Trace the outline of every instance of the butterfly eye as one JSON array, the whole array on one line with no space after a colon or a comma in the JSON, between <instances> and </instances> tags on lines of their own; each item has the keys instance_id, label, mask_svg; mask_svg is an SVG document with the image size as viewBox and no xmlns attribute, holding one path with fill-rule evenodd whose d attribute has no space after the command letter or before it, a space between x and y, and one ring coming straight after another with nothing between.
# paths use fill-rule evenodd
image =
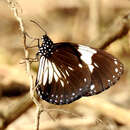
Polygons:
<instances>
[{"instance_id":1,"label":"butterfly eye","mask_svg":"<svg viewBox=\"0 0 130 130\"><path fill-rule=\"evenodd\" d=\"M41 55L40 58L39 67L37 76L36 81L37 92L41 99L42 99L50 103L59 105L68 104L75 101L83 96L91 96L99 93L107 89L113 85L118 81L122 74L124 69L122 63L116 58L104 51L86 46L71 43L67 42L53 44L51 40L47 35L43 35L42 39L45 40L39 49Z\"/></svg>"}]
</instances>

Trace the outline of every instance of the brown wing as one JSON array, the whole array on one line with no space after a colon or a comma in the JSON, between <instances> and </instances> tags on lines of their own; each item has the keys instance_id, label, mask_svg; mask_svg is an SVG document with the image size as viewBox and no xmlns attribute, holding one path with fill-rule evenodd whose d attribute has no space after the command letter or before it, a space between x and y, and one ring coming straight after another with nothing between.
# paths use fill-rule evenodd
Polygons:
<instances>
[{"instance_id":1,"label":"brown wing","mask_svg":"<svg viewBox=\"0 0 130 130\"><path fill-rule=\"evenodd\" d=\"M89 91L86 91L86 92L85 96L89 96L97 94L107 89L111 86L115 84L118 81L122 74L124 69L123 66L123 64L116 58L104 51L100 50L97 49L97 53L95 53L92 57L92 64L94 67L93 71L91 73L91 83Z\"/></svg>"},{"instance_id":2,"label":"brown wing","mask_svg":"<svg viewBox=\"0 0 130 130\"><path fill-rule=\"evenodd\" d=\"M88 67L80 58L80 54L74 46L73 44L67 43L60 43L56 45L52 55L49 58L41 57L40 61L38 74L36 82L38 93L42 99L43 99L50 103L59 105L60 104L67 104L72 102L78 99L85 94L86 91L88 91L88 89L91 83L91 77L90 72Z\"/></svg>"}]
</instances>

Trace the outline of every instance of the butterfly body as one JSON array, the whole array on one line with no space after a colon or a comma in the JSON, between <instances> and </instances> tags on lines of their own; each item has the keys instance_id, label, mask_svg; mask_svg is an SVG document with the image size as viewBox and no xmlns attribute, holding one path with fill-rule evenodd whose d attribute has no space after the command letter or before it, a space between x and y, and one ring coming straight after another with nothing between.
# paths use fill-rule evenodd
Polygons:
<instances>
[{"instance_id":1,"label":"butterfly body","mask_svg":"<svg viewBox=\"0 0 130 130\"><path fill-rule=\"evenodd\" d=\"M101 50L92 48L87 46L80 45L67 42L57 43L55 45L47 35L42 36L42 44L43 45L39 46L39 50L38 54L40 55L40 59L38 72L36 80L37 94L44 100L45 100L50 103L59 105L68 104L78 99L83 96L91 96L99 93L103 91L111 86L117 82L123 72L123 65L120 63L121 62L111 55Z\"/></svg>"},{"instance_id":2,"label":"butterfly body","mask_svg":"<svg viewBox=\"0 0 130 130\"><path fill-rule=\"evenodd\" d=\"M43 35L42 40L42 44L43 45L39 46L39 50L37 54L38 55L39 55L43 56L47 58L52 54L53 54L53 51L54 47L53 43L50 38L46 35Z\"/></svg>"}]
</instances>

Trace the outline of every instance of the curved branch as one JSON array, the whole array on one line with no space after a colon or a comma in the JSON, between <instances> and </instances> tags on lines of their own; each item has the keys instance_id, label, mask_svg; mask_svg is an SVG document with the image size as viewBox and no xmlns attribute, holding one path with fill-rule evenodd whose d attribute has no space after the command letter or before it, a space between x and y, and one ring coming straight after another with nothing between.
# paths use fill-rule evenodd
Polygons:
<instances>
[{"instance_id":1,"label":"curved branch","mask_svg":"<svg viewBox=\"0 0 130 130\"><path fill-rule=\"evenodd\" d=\"M101 37L100 37L94 41L95 42L90 43L90 45L96 48L104 49L111 44L118 39L123 37L124 36L129 32L130 28L130 11L129 13L124 15L125 16L120 17L117 19L115 21L109 29L105 31L107 32L103 33L105 34L101 34Z\"/></svg>"}]
</instances>

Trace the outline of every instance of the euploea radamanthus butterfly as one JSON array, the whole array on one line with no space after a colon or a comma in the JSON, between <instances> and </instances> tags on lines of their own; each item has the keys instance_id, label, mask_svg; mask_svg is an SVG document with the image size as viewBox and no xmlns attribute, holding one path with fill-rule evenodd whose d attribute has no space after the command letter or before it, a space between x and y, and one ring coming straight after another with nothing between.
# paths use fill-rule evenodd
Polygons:
<instances>
[{"instance_id":1,"label":"euploea radamanthus butterfly","mask_svg":"<svg viewBox=\"0 0 130 130\"><path fill-rule=\"evenodd\" d=\"M38 46L39 50L37 54L38 55L40 56L39 67L35 84L37 92L41 99L53 104L60 105L72 103L74 101L84 96L91 96L100 93L113 85L118 81L124 70L123 65L119 60L110 54L104 51L99 49L91 48L91 47L73 43L67 42L53 43L53 42L46 34L42 36L42 44Z\"/></svg>"}]
</instances>

